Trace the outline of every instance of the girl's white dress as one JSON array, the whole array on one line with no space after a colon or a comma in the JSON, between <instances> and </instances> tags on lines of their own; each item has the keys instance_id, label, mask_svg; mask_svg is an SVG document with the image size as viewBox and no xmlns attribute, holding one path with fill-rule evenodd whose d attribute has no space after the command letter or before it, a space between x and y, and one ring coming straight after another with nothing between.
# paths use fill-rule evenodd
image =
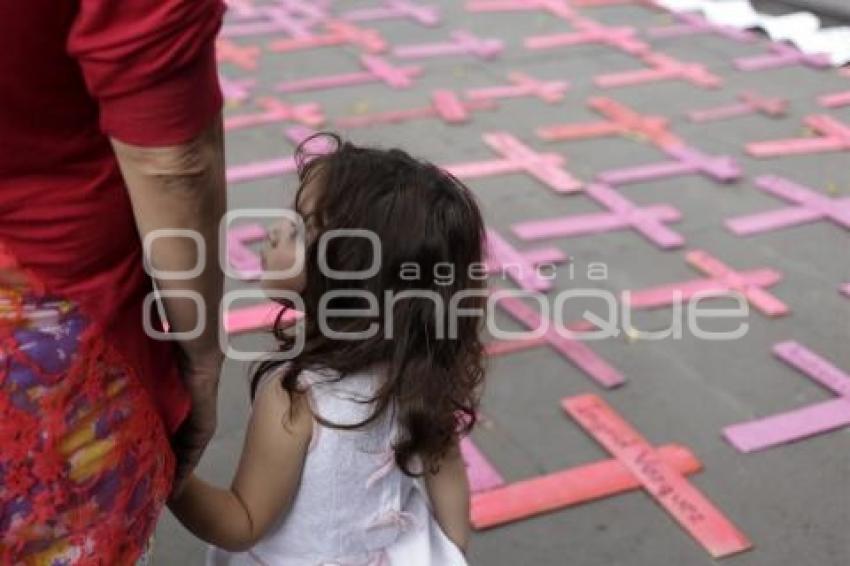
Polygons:
<instances>
[{"instance_id":1,"label":"girl's white dress","mask_svg":"<svg viewBox=\"0 0 850 566\"><path fill-rule=\"evenodd\" d=\"M366 427L349 431L325 427L314 421L313 432L298 491L290 509L261 541L248 552L233 554L211 547L207 557L207 566L463 566L468 563L460 551L443 532L431 512L427 494L421 480L405 475L393 461L392 443L399 431L393 411L386 411L384 416ZM335 384L334 373L304 371L300 377L309 388L310 403L314 413L329 421L344 424L358 423L371 413L372 406L366 402L378 385L378 375L370 373L352 375ZM261 387L278 385L266 379Z\"/></svg>"}]
</instances>

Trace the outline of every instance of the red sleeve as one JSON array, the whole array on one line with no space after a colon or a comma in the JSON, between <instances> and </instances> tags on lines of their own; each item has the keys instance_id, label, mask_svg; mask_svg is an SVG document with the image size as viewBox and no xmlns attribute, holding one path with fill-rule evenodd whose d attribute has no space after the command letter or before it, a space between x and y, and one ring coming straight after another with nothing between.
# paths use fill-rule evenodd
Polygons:
<instances>
[{"instance_id":1,"label":"red sleeve","mask_svg":"<svg viewBox=\"0 0 850 566\"><path fill-rule=\"evenodd\" d=\"M224 5L222 0L79 0L79 9L68 37L68 51L79 63L89 91L99 104L101 129L108 135L127 143L150 146L178 144L189 140L205 128L221 110L222 100L215 61L214 41L222 20Z\"/></svg>"}]
</instances>

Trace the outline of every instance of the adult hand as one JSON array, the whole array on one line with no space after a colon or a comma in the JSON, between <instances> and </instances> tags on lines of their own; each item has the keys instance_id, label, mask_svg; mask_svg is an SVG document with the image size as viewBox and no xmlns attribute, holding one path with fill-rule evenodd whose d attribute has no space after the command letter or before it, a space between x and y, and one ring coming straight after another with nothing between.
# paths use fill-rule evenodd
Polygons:
<instances>
[{"instance_id":1,"label":"adult hand","mask_svg":"<svg viewBox=\"0 0 850 566\"><path fill-rule=\"evenodd\" d=\"M172 497L178 495L188 477L198 464L208 444L216 431L217 421L217 397L219 377L224 357L220 350L216 349L207 353L190 356L183 353L180 358L181 373L192 400L192 408L187 418L173 437L172 444L177 460Z\"/></svg>"}]
</instances>

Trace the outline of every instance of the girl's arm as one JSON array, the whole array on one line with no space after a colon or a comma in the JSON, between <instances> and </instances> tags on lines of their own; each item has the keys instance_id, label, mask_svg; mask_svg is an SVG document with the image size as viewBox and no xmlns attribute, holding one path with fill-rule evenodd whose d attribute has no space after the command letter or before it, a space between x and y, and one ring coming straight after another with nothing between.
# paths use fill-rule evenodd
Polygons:
<instances>
[{"instance_id":1,"label":"girl's arm","mask_svg":"<svg viewBox=\"0 0 850 566\"><path fill-rule=\"evenodd\" d=\"M215 487L194 476L190 477L185 487L170 504L171 510L186 528L198 537L227 551L238 552L250 549L288 509L296 492L312 431L312 414L303 396L291 396L281 388L278 381L273 380L259 390L255 400L237 473L229 490Z\"/></svg>"},{"instance_id":2,"label":"girl's arm","mask_svg":"<svg viewBox=\"0 0 850 566\"><path fill-rule=\"evenodd\" d=\"M425 472L425 483L438 523L446 534L462 551L466 552L471 531L470 520L470 491L465 466L457 442L441 461L439 469L435 474Z\"/></svg>"}]
</instances>

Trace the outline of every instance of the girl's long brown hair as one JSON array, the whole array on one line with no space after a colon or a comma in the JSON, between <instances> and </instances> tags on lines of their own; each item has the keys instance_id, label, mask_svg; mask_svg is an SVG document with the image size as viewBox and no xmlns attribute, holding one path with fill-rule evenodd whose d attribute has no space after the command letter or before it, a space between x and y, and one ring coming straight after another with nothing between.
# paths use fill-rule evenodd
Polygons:
<instances>
[{"instance_id":1,"label":"girl's long brown hair","mask_svg":"<svg viewBox=\"0 0 850 566\"><path fill-rule=\"evenodd\" d=\"M330 369L339 373L339 380L360 371L380 367L385 377L371 402L375 408L364 422L346 425L320 420L323 425L347 430L366 426L388 411L395 411L403 432L394 447L396 464L408 475L419 474L412 460L415 455L432 471L458 437L473 427L484 375L482 343L480 339L482 316L484 304L481 268L484 257L485 234L482 216L472 192L453 176L398 149L387 150L359 147L330 134L321 134L335 143L334 151L312 156L306 148L315 138L301 144L296 152L300 184L295 201L297 210L306 185L318 182L313 209L305 221L314 227L317 235L307 241L305 266L307 285L302 296L305 310L303 322L304 348L288 362L264 360L253 370L252 396L262 376L285 363L281 384L289 393L299 392L298 377L303 370ZM373 231L381 242L380 270L372 278L349 280L330 278L318 268L318 235L327 230L356 229ZM363 332L376 323L379 328L373 337L355 340L335 340L321 332L317 320L321 297L332 291L345 289L371 293L378 301L378 318L324 317L335 332ZM371 243L363 237L336 237L330 240L325 254L329 268L344 271L363 271L375 261ZM439 325L448 325L452 298L468 290L459 304L463 316L455 317L457 332L439 335ZM347 296L332 299L327 306L336 310L362 309L368 305L362 298ZM295 338L276 323L274 332L282 352L292 349ZM384 292L417 291L412 297L398 299L387 313ZM386 323L392 323L392 335L385 337ZM414 280L412 266L418 266L419 278ZM450 266L455 277L446 277Z\"/></svg>"}]
</instances>

